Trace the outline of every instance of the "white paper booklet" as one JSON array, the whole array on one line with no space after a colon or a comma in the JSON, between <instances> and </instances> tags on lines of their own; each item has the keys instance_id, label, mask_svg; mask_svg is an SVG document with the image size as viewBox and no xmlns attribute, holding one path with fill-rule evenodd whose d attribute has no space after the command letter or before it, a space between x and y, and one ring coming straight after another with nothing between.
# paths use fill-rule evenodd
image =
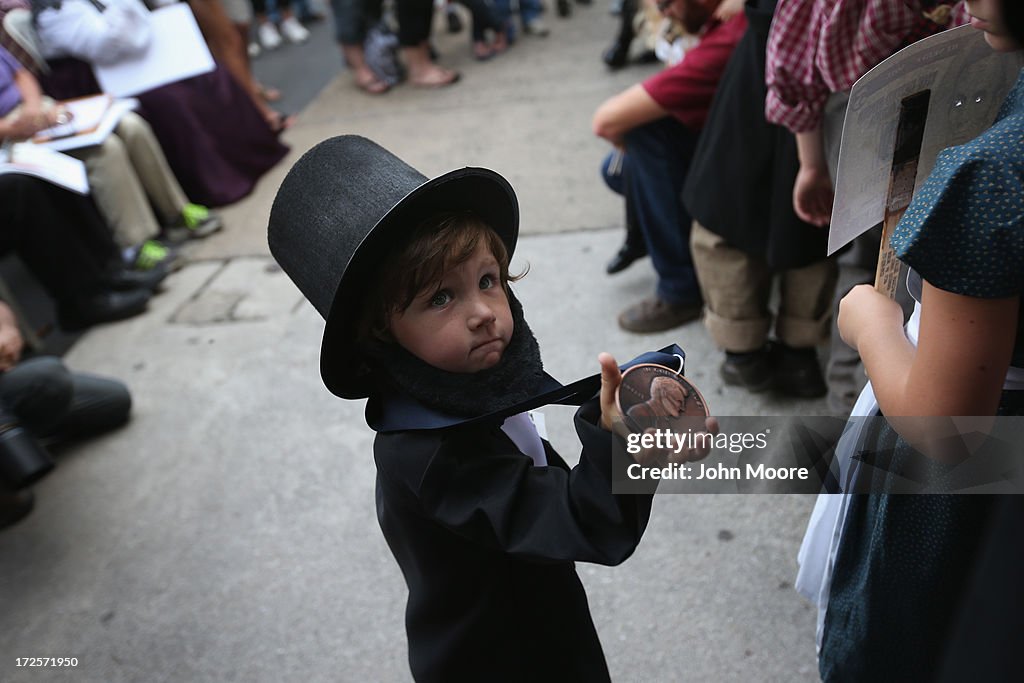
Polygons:
<instances>
[{"instance_id":1,"label":"white paper booklet","mask_svg":"<svg viewBox=\"0 0 1024 683\"><path fill-rule=\"evenodd\" d=\"M0 148L0 174L15 173L33 176L83 195L90 193L84 164L79 160L57 151L31 143L18 143Z\"/></svg>"},{"instance_id":2,"label":"white paper booklet","mask_svg":"<svg viewBox=\"0 0 1024 683\"><path fill-rule=\"evenodd\" d=\"M147 50L142 54L114 65L94 65L94 72L103 91L117 97L133 96L156 87L213 71L214 62L189 6L185 3L177 3L151 12L152 40Z\"/></svg>"},{"instance_id":3,"label":"white paper booklet","mask_svg":"<svg viewBox=\"0 0 1024 683\"><path fill-rule=\"evenodd\" d=\"M59 104L71 114L71 121L39 132L32 139L33 143L58 151L81 148L102 143L118 124L125 113L136 108L139 103L134 99L126 99L116 100L107 94L64 101Z\"/></svg>"}]
</instances>

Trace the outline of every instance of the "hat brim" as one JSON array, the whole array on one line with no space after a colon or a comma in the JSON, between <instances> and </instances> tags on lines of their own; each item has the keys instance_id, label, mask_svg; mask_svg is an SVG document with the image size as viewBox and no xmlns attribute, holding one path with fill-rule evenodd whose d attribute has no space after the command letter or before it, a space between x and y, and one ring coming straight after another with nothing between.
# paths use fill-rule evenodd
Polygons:
<instances>
[{"instance_id":1,"label":"hat brim","mask_svg":"<svg viewBox=\"0 0 1024 683\"><path fill-rule=\"evenodd\" d=\"M365 287L384 256L406 234L431 215L449 211L472 211L495 230L504 243L511 260L517 243L519 227L518 202L512 187L501 175L488 169L466 167L427 181L410 192L383 216L360 243L352 255L335 293L327 319L321 349L320 365L322 378L327 388L337 396L348 399L364 398L370 395L372 387L365 360L356 345L356 333L365 300Z\"/></svg>"}]
</instances>

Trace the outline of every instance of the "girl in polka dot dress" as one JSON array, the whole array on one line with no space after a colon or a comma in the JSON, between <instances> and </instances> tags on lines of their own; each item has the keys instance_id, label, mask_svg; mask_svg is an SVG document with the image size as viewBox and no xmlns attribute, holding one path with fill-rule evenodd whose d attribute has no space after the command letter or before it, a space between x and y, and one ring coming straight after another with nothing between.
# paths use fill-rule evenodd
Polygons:
<instances>
[{"instance_id":1,"label":"girl in polka dot dress","mask_svg":"<svg viewBox=\"0 0 1024 683\"><path fill-rule=\"evenodd\" d=\"M900 306L867 284L856 288L841 302L838 323L843 339L861 355L882 416L977 416L1024 415L1024 335L1022 331L1021 294L1024 289L1024 79L1022 75L1005 101L993 126L973 141L942 151L932 172L898 226L891 243L899 257L913 269L907 285L918 304L905 333ZM820 636L819 667L823 680L932 680L941 664L944 648L996 496L871 494L850 496L832 573ZM871 443L857 445L885 463L883 476L874 471L871 490L894 491L901 475L920 465L923 457L905 442L922 436L920 420L894 430L887 425L871 434ZM974 27L983 31L991 48L1003 51L1018 49L1003 21L1000 0L977 0L967 3Z\"/></svg>"}]
</instances>

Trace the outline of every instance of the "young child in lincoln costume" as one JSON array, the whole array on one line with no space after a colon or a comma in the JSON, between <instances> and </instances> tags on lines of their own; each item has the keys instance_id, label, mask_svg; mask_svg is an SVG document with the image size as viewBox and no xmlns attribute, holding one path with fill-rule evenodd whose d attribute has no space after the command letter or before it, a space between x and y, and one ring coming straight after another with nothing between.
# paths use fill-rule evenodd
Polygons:
<instances>
[{"instance_id":1,"label":"young child in lincoln costume","mask_svg":"<svg viewBox=\"0 0 1024 683\"><path fill-rule=\"evenodd\" d=\"M597 376L563 387L543 371L537 343L509 286L508 264L518 236L518 204L511 186L494 171L466 167L429 180L369 139L347 136L324 141L300 159L284 180L271 212L269 240L273 255L326 320L321 353L321 376L332 393L350 399L369 397L366 419L375 431L376 495L379 524L408 584L406 619L410 664L416 681L605 681L610 677L574 561L616 565L631 555L645 529L651 508L651 496L611 495L612 420L620 418L613 396L621 377L612 357L602 353L599 397ZM524 411L550 402L579 403L586 398L574 421L584 448L579 464L571 469L541 437ZM644 360L676 365L671 355L647 354Z\"/></svg>"}]
</instances>

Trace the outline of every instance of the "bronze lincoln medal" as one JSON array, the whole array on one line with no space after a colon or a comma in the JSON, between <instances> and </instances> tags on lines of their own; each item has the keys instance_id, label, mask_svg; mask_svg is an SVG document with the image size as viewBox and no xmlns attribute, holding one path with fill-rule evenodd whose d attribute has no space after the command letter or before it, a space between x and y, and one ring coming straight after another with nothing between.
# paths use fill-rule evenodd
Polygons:
<instances>
[{"instance_id":1,"label":"bronze lincoln medal","mask_svg":"<svg viewBox=\"0 0 1024 683\"><path fill-rule=\"evenodd\" d=\"M702 428L709 411L704 397L688 379L670 368L656 364L640 364L629 369L624 373L616 395L617 403L625 424L630 432L643 432L649 429L669 429L676 432L685 432L688 427Z\"/></svg>"}]
</instances>

